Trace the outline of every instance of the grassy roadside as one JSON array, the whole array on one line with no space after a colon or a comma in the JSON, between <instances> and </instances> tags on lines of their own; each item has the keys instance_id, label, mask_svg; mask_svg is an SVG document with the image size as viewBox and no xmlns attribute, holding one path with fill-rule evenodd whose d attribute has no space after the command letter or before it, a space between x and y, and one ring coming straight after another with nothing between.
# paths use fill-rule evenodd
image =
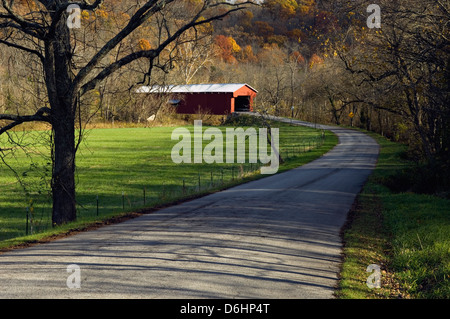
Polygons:
<instances>
[{"instance_id":1,"label":"grassy roadside","mask_svg":"<svg viewBox=\"0 0 450 319\"><path fill-rule=\"evenodd\" d=\"M76 222L55 228L49 227L32 235L24 236L25 221L24 212L27 201L22 199L20 191L13 191L14 180L12 176L6 177L6 168L3 169L0 179L3 191L0 195L0 235L5 235L0 241L0 250L6 251L12 247L26 246L55 239L59 237L127 219L187 200L188 200L266 176L249 169L249 165L240 165L231 170L229 164L216 165L208 164L175 165L170 158L171 147L177 142L170 139L173 127L159 127L150 129L140 128L91 130L86 143L80 151L77 164L78 170L78 199L81 204L79 217ZM280 127L280 144L282 155L285 161L280 167L278 172L282 172L299 166L318 158L336 145L338 141L337 137L330 132L325 132L325 143L315 146L311 142L323 133L313 129L278 123L276 127ZM41 207L35 204L35 216L46 218L41 224L48 224L49 217L49 205ZM96 214L96 195L100 202L100 214ZM146 204L142 202L143 186L146 191ZM197 188L201 176L202 189ZM18 165L24 165L25 161L19 160ZM186 192L180 190L185 185Z\"/></svg>"},{"instance_id":2,"label":"grassy roadside","mask_svg":"<svg viewBox=\"0 0 450 319\"><path fill-rule=\"evenodd\" d=\"M381 146L380 157L376 168L358 197L342 235L345 244L340 286L337 294L337 298L346 299L412 298L429 299L433 298L446 299L450 298L450 200L435 196L413 193L410 189L405 191L405 181L414 180L411 177L413 164L404 158L406 147L389 141L377 135L371 134ZM381 288L369 289L365 281L374 273L365 271L371 263L381 267Z\"/></svg>"}]
</instances>

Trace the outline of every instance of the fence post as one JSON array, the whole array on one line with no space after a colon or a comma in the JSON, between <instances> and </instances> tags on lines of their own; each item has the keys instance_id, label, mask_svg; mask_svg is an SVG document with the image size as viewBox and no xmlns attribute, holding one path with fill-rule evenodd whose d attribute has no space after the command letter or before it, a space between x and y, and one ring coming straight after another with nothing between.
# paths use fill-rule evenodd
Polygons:
<instances>
[{"instance_id":1,"label":"fence post","mask_svg":"<svg viewBox=\"0 0 450 319\"><path fill-rule=\"evenodd\" d=\"M29 221L29 207L27 207L26 210L26 235L28 235Z\"/></svg>"}]
</instances>

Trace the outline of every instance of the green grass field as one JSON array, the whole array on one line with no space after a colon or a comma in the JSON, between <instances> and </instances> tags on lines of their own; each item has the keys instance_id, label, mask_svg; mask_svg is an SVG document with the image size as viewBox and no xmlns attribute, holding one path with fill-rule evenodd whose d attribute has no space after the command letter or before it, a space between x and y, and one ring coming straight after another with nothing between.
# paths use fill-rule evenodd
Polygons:
<instances>
[{"instance_id":1,"label":"green grass field","mask_svg":"<svg viewBox=\"0 0 450 319\"><path fill-rule=\"evenodd\" d=\"M153 127L148 128L93 129L88 130L77 154L77 168L76 173L77 187L78 217L76 223L55 229L51 228L51 202L49 194L49 185L50 167L45 143L27 148L28 155L15 146L14 156L7 157L7 163L13 167L26 186L22 187L13 173L4 163L0 163L0 249L29 240L34 240L72 228L79 228L103 219L148 207L152 207L203 193L211 192L253 179L263 177L258 171L259 166L248 163L248 156L245 164L174 164L171 158L171 149L179 141L171 140L171 134L175 127ZM281 155L287 161L280 167L279 172L299 166L320 156L337 144L337 137L326 131L324 142L321 142L322 131L276 123L273 127L279 127ZM27 143L48 139L48 132L28 132L24 136L22 142ZM186 127L193 132L193 126ZM219 127L224 132L227 127ZM27 225L27 206L29 219ZM205 146L210 141L204 141Z\"/></svg>"},{"instance_id":2,"label":"green grass field","mask_svg":"<svg viewBox=\"0 0 450 319\"><path fill-rule=\"evenodd\" d=\"M345 256L341 274L342 278L338 297L348 299L385 298L433 298L446 299L450 298L450 200L430 195L415 193L408 189L413 187L404 182L411 179L413 163L407 160L405 156L406 146L392 142L372 133L382 147L377 167L358 198L358 205L350 215L350 222L344 233L345 246L344 251ZM369 289L365 282L371 274L365 271L369 264L378 264L381 268L381 288Z\"/></svg>"}]
</instances>

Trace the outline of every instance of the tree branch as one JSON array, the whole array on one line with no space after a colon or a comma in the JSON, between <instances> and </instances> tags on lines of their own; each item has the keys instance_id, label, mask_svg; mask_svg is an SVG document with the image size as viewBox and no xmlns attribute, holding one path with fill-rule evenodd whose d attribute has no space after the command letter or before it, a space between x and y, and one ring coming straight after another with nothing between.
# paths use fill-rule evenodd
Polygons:
<instances>
[{"instance_id":1,"label":"tree branch","mask_svg":"<svg viewBox=\"0 0 450 319\"><path fill-rule=\"evenodd\" d=\"M27 52L35 55L43 62L45 58L41 53L36 50L28 48L24 46L13 43L0 39L0 44L4 44L7 46L11 47ZM1 24L0 27L1 29Z\"/></svg>"},{"instance_id":2,"label":"tree branch","mask_svg":"<svg viewBox=\"0 0 450 319\"><path fill-rule=\"evenodd\" d=\"M34 37L38 39L44 39L41 36L32 30L27 28L24 28L20 25L11 20L9 21L8 21L0 23L0 28L2 29L11 28L24 33L32 37ZM5 17L0 14L0 18L6 19L5 18Z\"/></svg>"},{"instance_id":3,"label":"tree branch","mask_svg":"<svg viewBox=\"0 0 450 319\"><path fill-rule=\"evenodd\" d=\"M5 19L10 19L14 21L20 25L23 29L28 29L28 32L32 33L36 38L42 39L42 34L39 33L38 30L43 30L44 28L43 26L37 23L31 22L25 19L21 16L13 11L9 4L8 4L6 0L1 0L3 6L7 12L8 13L7 15L3 14L2 15L1 17ZM37 30L34 32L30 31L32 30Z\"/></svg>"},{"instance_id":4,"label":"tree branch","mask_svg":"<svg viewBox=\"0 0 450 319\"><path fill-rule=\"evenodd\" d=\"M81 87L80 94L82 95L96 87L96 85L115 71L128 64L140 58L148 58L152 61L170 44L175 41L186 31L197 26L211 22L215 20L219 20L227 16L233 12L244 9L243 4L247 4L252 2L246 2L242 4L227 4L236 7L231 9L222 14L216 15L206 19L200 20L199 19L204 11L209 8L206 4L191 20L191 21L180 28L162 43L161 43L157 49L140 51L128 55L104 68L97 76ZM95 57L91 61L92 64L91 69L98 62ZM84 74L79 77L76 77L75 81L80 80L88 74ZM81 72L87 72L89 64L79 73L79 76ZM108 43L104 48L107 50Z\"/></svg>"},{"instance_id":5,"label":"tree branch","mask_svg":"<svg viewBox=\"0 0 450 319\"><path fill-rule=\"evenodd\" d=\"M43 107L38 110L34 115L25 115L25 116L10 114L0 114L0 120L4 120L13 121L13 122L5 126L0 128L0 135L1 135L14 127L26 122L35 122L35 121L51 123L51 109L47 108L48 107Z\"/></svg>"},{"instance_id":6,"label":"tree branch","mask_svg":"<svg viewBox=\"0 0 450 319\"><path fill-rule=\"evenodd\" d=\"M80 95L84 95L87 92L95 88L97 84L116 71L122 67L138 59L143 58L148 58L152 61L157 55L157 50L149 50L147 51L141 51L130 54L120 59L106 67L94 78L82 86L80 90Z\"/></svg>"},{"instance_id":7,"label":"tree branch","mask_svg":"<svg viewBox=\"0 0 450 319\"><path fill-rule=\"evenodd\" d=\"M74 80L74 86L76 87L80 85L81 83L109 52L115 48L118 44L142 24L150 15L158 11L160 9L156 5L159 0L151 0L144 4L131 18L128 24L115 36L104 45L87 64L86 66L82 68L76 76ZM168 0L165 2L169 3L174 0Z\"/></svg>"}]
</instances>

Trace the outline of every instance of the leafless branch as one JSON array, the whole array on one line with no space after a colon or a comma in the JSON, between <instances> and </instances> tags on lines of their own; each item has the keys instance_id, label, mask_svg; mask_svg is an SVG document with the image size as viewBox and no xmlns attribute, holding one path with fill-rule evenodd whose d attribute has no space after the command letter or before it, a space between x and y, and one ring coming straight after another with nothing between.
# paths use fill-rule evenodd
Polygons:
<instances>
[{"instance_id":1,"label":"leafless branch","mask_svg":"<svg viewBox=\"0 0 450 319\"><path fill-rule=\"evenodd\" d=\"M0 135L1 135L14 127L26 122L37 122L35 121L51 123L51 111L48 107L43 107L38 110L34 115L29 115L21 116L23 115L5 114L0 114L0 120L7 120L13 122L9 124L0 128Z\"/></svg>"}]
</instances>

